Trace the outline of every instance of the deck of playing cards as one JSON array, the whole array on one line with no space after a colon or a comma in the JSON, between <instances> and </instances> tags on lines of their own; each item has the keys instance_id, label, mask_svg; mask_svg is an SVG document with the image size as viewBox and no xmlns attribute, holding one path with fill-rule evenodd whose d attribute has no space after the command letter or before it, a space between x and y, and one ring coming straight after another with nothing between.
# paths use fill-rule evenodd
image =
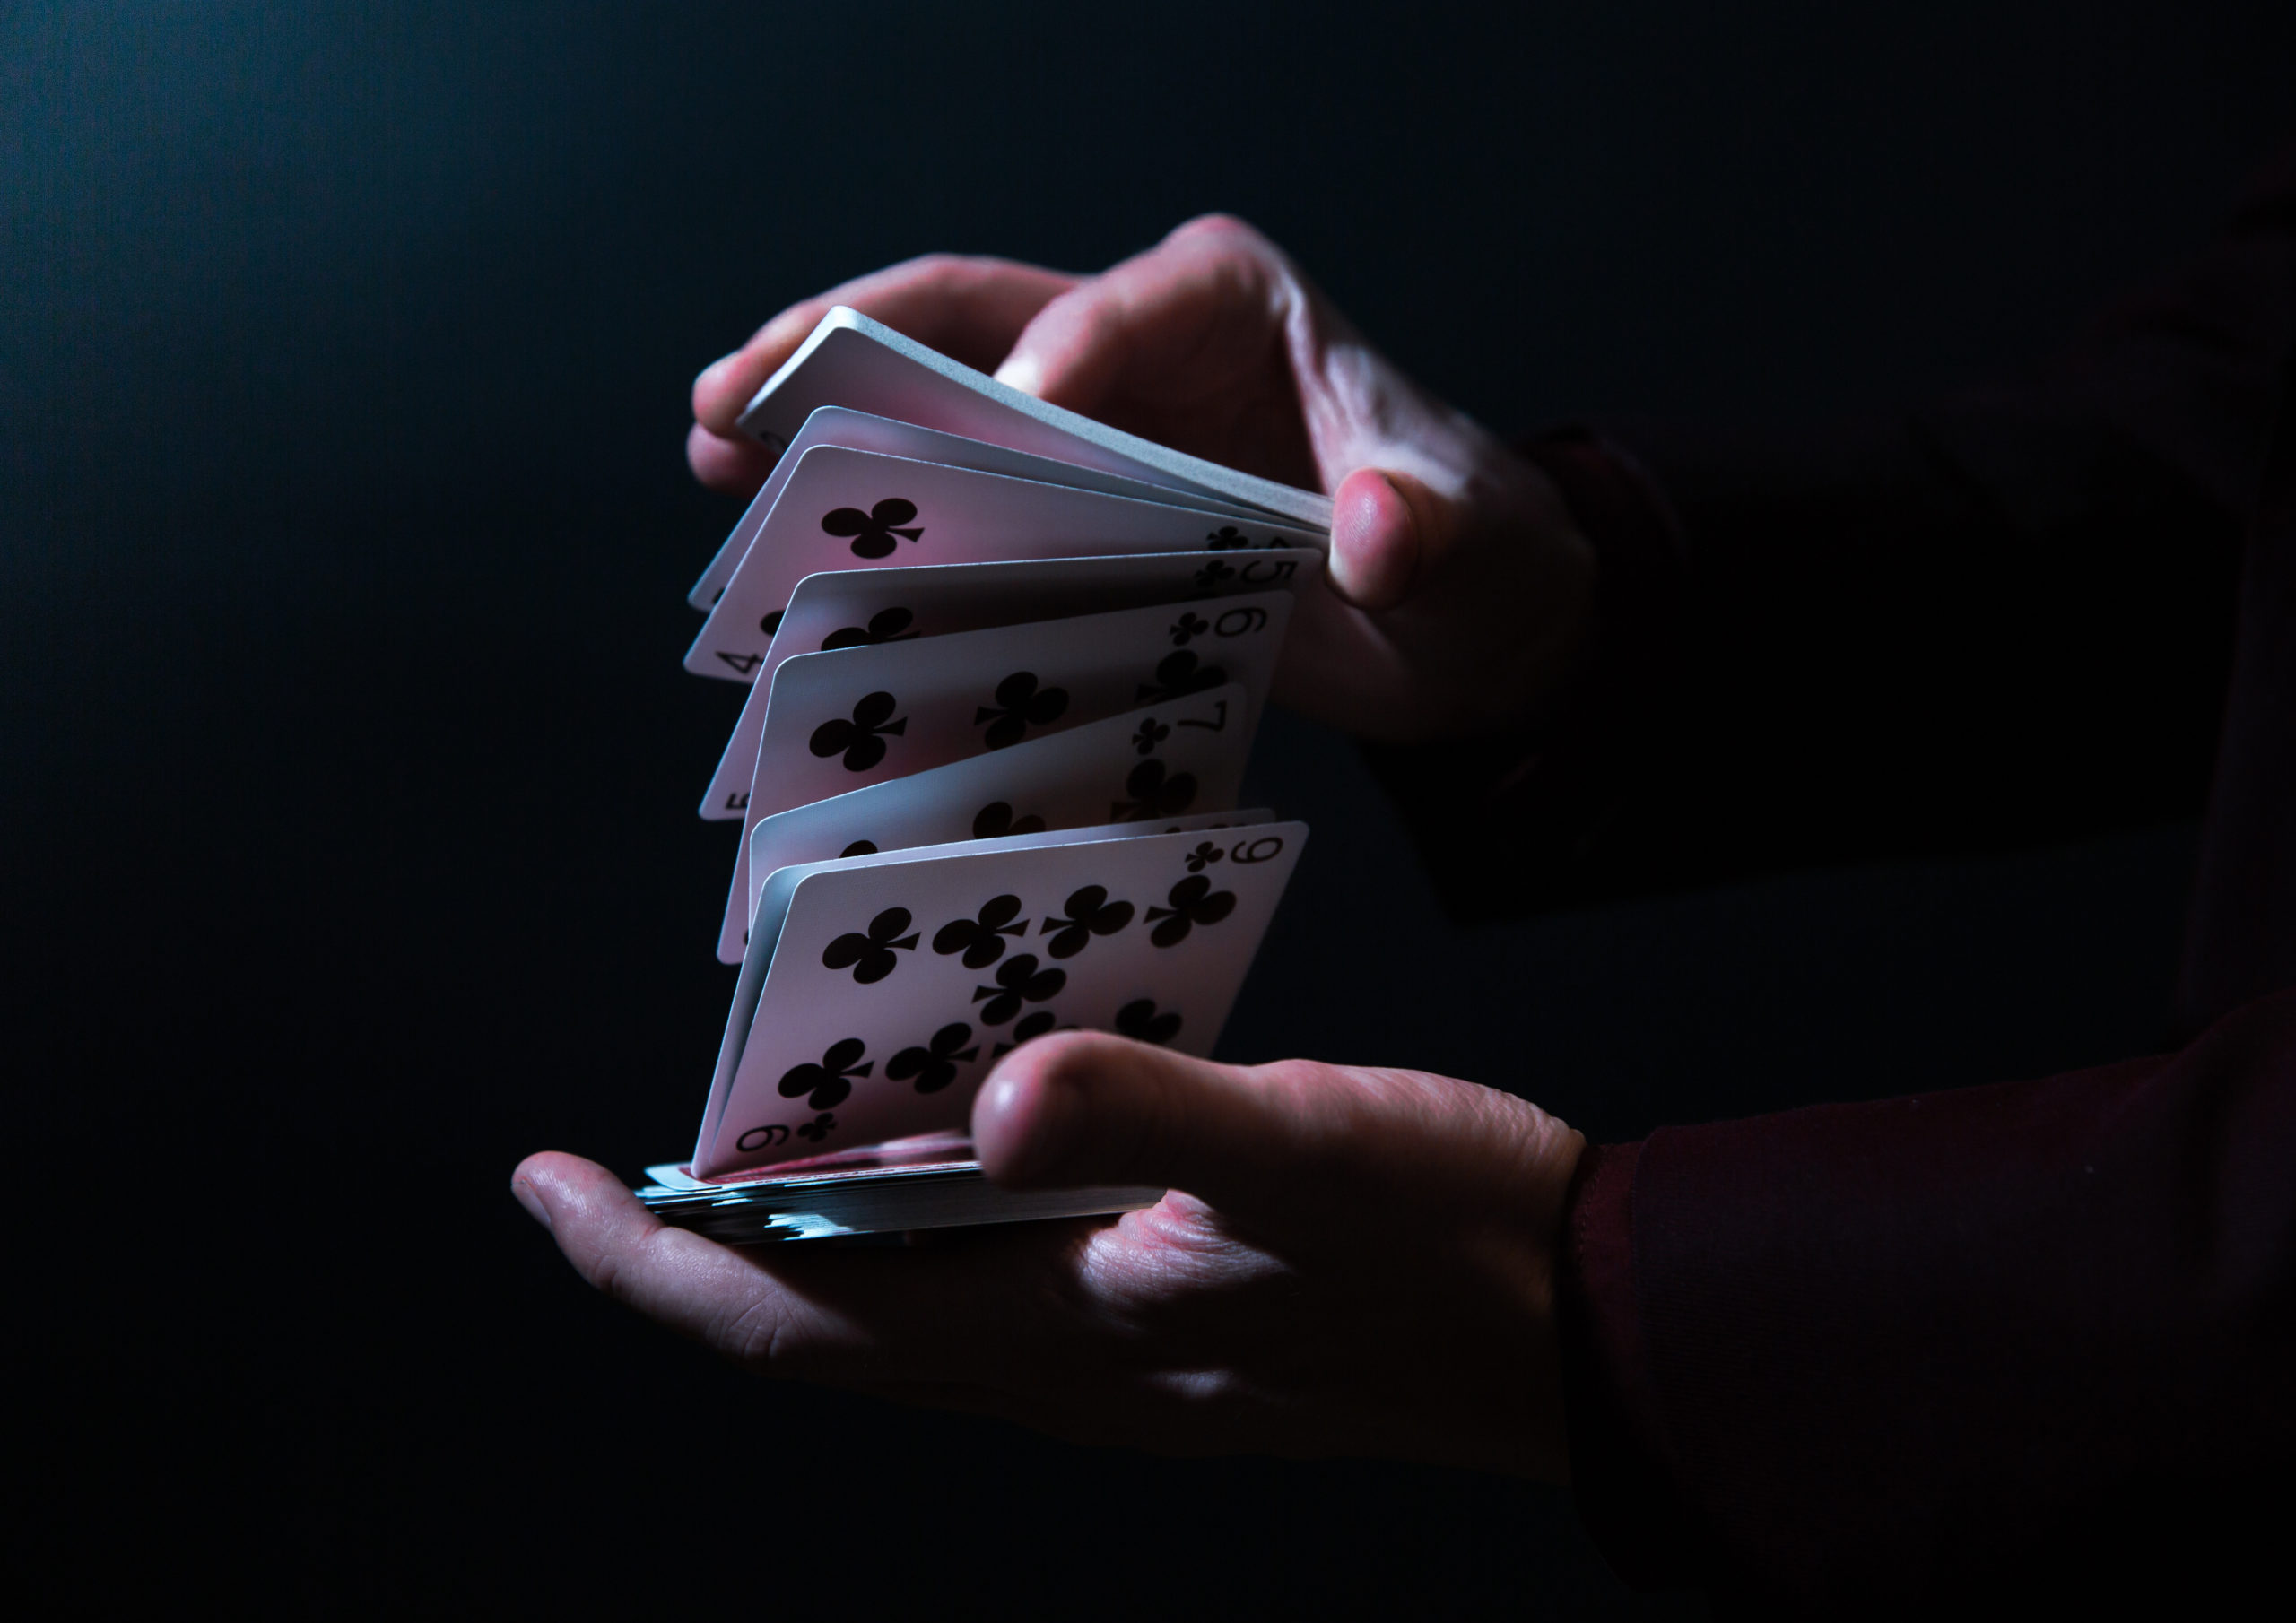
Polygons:
<instances>
[{"instance_id":1,"label":"deck of playing cards","mask_svg":"<svg viewBox=\"0 0 2296 1623\"><path fill-rule=\"evenodd\" d=\"M684 663L691 672L751 686L700 812L742 827L717 950L741 973L692 1158L652 1168L639 1197L665 1219L734 1243L824 1237L1132 1210L1159 1197L1152 1188L1010 1193L987 1183L963 1134L973 1093L999 1057L1046 1031L1099 1028L1201 1055L1216 1040L1305 841L1306 827L1235 803L1296 594L1317 583L1328 539L1329 499L1192 458L1046 404L839 307L750 402L741 423L780 460L691 596L708 617Z\"/></svg>"}]
</instances>

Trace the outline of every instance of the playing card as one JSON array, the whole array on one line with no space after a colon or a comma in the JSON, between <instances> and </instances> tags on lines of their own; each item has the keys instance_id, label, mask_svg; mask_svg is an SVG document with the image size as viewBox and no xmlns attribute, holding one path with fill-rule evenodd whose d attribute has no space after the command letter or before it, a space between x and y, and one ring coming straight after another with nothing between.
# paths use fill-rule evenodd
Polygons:
<instances>
[{"instance_id":1,"label":"playing card","mask_svg":"<svg viewBox=\"0 0 2296 1623\"><path fill-rule=\"evenodd\" d=\"M960 1133L938 1133L787 1162L713 1181L695 1179L687 1167L673 1163L647 1168L652 1183L633 1192L662 1220L729 1245L801 1241L977 1224L1109 1215L1154 1204L1165 1191L1152 1186L1093 1186L1025 1191L1004 1189L986 1180L970 1139Z\"/></svg>"},{"instance_id":2,"label":"playing card","mask_svg":"<svg viewBox=\"0 0 2296 1623\"><path fill-rule=\"evenodd\" d=\"M1241 554L1173 553L820 573L800 581L703 798L703 818L721 821L737 815L747 802L773 676L779 664L794 655L1150 605L1205 600L1274 588L1296 591L1320 572L1322 554L1306 548Z\"/></svg>"},{"instance_id":3,"label":"playing card","mask_svg":"<svg viewBox=\"0 0 2296 1623\"><path fill-rule=\"evenodd\" d=\"M844 405L1075 464L1245 503L1315 529L1328 531L1333 513L1329 498L1221 466L1118 430L1045 402L954 361L844 306L833 308L788 360L760 388L740 417L743 429L777 451L788 444L812 411L826 404Z\"/></svg>"},{"instance_id":4,"label":"playing card","mask_svg":"<svg viewBox=\"0 0 2296 1623\"><path fill-rule=\"evenodd\" d=\"M1187 551L824 571L799 581L752 681L768 681L778 662L791 655L1162 603L1174 603L1278 588L1295 592L1322 571L1323 553L1318 549L1288 548L1242 552Z\"/></svg>"},{"instance_id":5,"label":"playing card","mask_svg":"<svg viewBox=\"0 0 2296 1623\"><path fill-rule=\"evenodd\" d=\"M728 1089L710 1103L691 1168L700 1177L958 1124L994 1061L1028 1037L1070 1027L1110 1030L1201 1055L1215 1042L1306 837L1304 824L1280 821L1209 836L1196 831L986 852L943 847L782 871L794 880ZM762 957L767 910L760 908L758 957Z\"/></svg>"},{"instance_id":6,"label":"playing card","mask_svg":"<svg viewBox=\"0 0 2296 1623\"><path fill-rule=\"evenodd\" d=\"M744 825L730 898L748 894L748 843L758 823L776 812L1152 705L1180 699L1235 681L1246 689L1240 720L1247 736L1256 730L1292 600L1280 591L1227 599L1202 607L1156 607L793 657L780 665L768 695L752 784L740 809Z\"/></svg>"},{"instance_id":7,"label":"playing card","mask_svg":"<svg viewBox=\"0 0 2296 1623\"><path fill-rule=\"evenodd\" d=\"M771 686L745 822L871 783L1020 743L1022 740L1237 681L1247 687L1247 726L1256 725L1292 604L1289 593L1269 591L1196 605L1163 605L796 656L780 664Z\"/></svg>"},{"instance_id":8,"label":"playing card","mask_svg":"<svg viewBox=\"0 0 2296 1623\"><path fill-rule=\"evenodd\" d=\"M1153 820L1231 808L1252 738L1246 688L1233 682L1167 704L1152 706L766 816L755 823L729 891L718 948L721 962L740 963L761 890L769 875L782 866L850 855L1129 820L1156 827Z\"/></svg>"},{"instance_id":9,"label":"playing card","mask_svg":"<svg viewBox=\"0 0 2296 1623\"><path fill-rule=\"evenodd\" d=\"M831 445L1196 508L1228 519L1265 520L1265 511L1197 492L1178 493L1161 486L836 406L822 406L809 414L739 521L687 596L692 606L705 612L718 600L805 451L818 445Z\"/></svg>"},{"instance_id":10,"label":"playing card","mask_svg":"<svg viewBox=\"0 0 2296 1623\"><path fill-rule=\"evenodd\" d=\"M816 872L916 861L953 854L979 855L1135 838L1145 832L1171 834L1239 829L1274 820L1273 812L1259 809L1222 812L1202 812L1158 821L1150 831L1133 824L1104 825L1061 830L1044 830L883 853L861 853L806 864L786 864L774 870L762 883L754 911L756 926L740 959L742 968L725 1028L702 1131L705 1141L714 1132L717 1115L727 1098L747 1042L789 904L800 881Z\"/></svg>"},{"instance_id":11,"label":"playing card","mask_svg":"<svg viewBox=\"0 0 2296 1623\"><path fill-rule=\"evenodd\" d=\"M685 669L696 674L749 681L762 664L797 583L815 572L912 565L1276 547L1319 548L1323 537L1315 532L1262 521L1213 519L1195 509L833 446L806 450L685 657Z\"/></svg>"}]
</instances>

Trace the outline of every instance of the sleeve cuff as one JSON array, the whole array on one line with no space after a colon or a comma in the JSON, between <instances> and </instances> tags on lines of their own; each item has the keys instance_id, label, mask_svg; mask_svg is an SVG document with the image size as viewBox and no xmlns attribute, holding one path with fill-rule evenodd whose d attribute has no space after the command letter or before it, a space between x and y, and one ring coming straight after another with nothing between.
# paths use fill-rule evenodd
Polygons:
<instances>
[{"instance_id":1,"label":"sleeve cuff","mask_svg":"<svg viewBox=\"0 0 2296 1623\"><path fill-rule=\"evenodd\" d=\"M1700 1554L1707 1543L1682 1496L1658 1413L1636 1299L1632 1249L1632 1197L1641 1143L1588 1147L1580 1159L1567 1201L1562 1256L1559 1257L1556 1303L1572 1483L1582 1520L1612 1569L1631 1586L1646 1590L1687 1587L1705 1575Z\"/></svg>"}]
</instances>

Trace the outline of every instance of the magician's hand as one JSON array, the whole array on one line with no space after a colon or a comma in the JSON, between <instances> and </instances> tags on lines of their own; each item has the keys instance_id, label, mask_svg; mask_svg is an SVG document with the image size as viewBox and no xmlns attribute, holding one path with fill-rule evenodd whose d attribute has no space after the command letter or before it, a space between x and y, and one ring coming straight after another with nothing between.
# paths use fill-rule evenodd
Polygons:
<instances>
[{"instance_id":1,"label":"magician's hand","mask_svg":"<svg viewBox=\"0 0 2296 1623\"><path fill-rule=\"evenodd\" d=\"M989 1176L1010 1188L1144 1184L1172 1189L1157 1206L1121 1217L939 1232L911 1248L729 1247L658 1222L604 1167L557 1152L527 1158L512 1188L585 1277L609 1295L770 1376L812 1381L911 1402L1002 1417L1078 1442L1127 1444L1164 1453L1369 1456L1473 1466L1560 1480L1566 1473L1551 1271L1580 1135L1529 1104L1492 1089L1424 1073L1291 1062L1250 1068L1214 1064L1101 1033L1053 1034L1022 1046L997 1067L974 1102L972 1133Z\"/></svg>"},{"instance_id":2,"label":"magician's hand","mask_svg":"<svg viewBox=\"0 0 2296 1623\"><path fill-rule=\"evenodd\" d=\"M1154 247L1096 276L1080 277L996 259L935 255L878 271L785 310L695 380L688 459L704 484L743 495L756 490L773 456L739 433L735 419L832 305L844 304L1039 397L1179 450L1335 498L1327 590L1307 595L1292 623L1275 696L1294 708L1372 739L1399 743L1488 732L1536 718L1585 658L1591 629L1594 558L1548 479L1471 420L1427 394L1372 348L1274 245L1244 222L1214 215L1184 224Z\"/></svg>"}]
</instances>

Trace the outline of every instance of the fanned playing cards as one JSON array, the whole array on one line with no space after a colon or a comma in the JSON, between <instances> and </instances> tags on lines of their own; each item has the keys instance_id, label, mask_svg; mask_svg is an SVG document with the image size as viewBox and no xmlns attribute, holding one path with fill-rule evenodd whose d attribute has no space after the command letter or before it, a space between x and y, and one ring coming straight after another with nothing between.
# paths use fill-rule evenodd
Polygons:
<instances>
[{"instance_id":1,"label":"fanned playing cards","mask_svg":"<svg viewBox=\"0 0 2296 1623\"><path fill-rule=\"evenodd\" d=\"M696 1145L689 1160L651 1167L639 1198L665 1220L736 1244L1132 1211L1161 1196L1147 1187L1010 1193L987 1183L964 1134L973 1093L1003 1055L1045 1032L1096 1028L1202 1055L1215 1043L1305 842L1306 826L1237 804L1242 773L1297 595L1318 580L1328 540L1329 500L1141 441L1000 384L840 306L749 403L741 423L780 460L691 595L706 617L685 668L751 689L700 811L742 829L716 948L740 973Z\"/></svg>"}]
</instances>

